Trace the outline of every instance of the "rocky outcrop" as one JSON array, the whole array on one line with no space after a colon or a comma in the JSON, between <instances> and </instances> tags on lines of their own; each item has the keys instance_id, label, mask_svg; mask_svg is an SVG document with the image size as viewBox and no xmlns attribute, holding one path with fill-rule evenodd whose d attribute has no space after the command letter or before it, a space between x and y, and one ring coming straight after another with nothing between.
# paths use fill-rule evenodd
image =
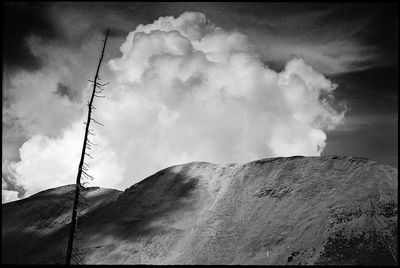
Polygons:
<instances>
[{"instance_id":1,"label":"rocky outcrop","mask_svg":"<svg viewBox=\"0 0 400 268\"><path fill-rule=\"evenodd\" d=\"M79 262L90 264L312 264L352 264L389 265L397 263L397 169L362 158L348 157L299 157L262 159L244 164L217 165L204 162L195 162L164 169L127 189L123 192L109 189L89 188L85 194L89 207L83 211L79 223L80 238L76 243L80 251ZM2 205L3 226L2 239L3 263L64 263L68 229L66 224L70 213L73 186L66 186L42 192L22 200Z\"/></svg>"}]
</instances>

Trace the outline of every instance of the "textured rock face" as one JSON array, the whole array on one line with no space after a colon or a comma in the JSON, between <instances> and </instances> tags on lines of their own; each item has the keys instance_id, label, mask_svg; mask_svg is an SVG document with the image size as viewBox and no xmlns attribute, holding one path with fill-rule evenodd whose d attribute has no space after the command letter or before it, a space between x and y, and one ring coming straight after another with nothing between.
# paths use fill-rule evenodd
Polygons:
<instances>
[{"instance_id":1,"label":"textured rock face","mask_svg":"<svg viewBox=\"0 0 400 268\"><path fill-rule=\"evenodd\" d=\"M243 164L218 165L202 162L190 163L165 169L121 192L109 189L90 188L86 194L89 205L79 220L80 238L76 243L79 249L81 262L89 264L296 264L355 264L388 265L397 263L397 169L361 158L343 157L292 157L264 159ZM42 192L26 199L2 205L2 247L3 263L63 263L66 249L68 229L66 223L72 201L68 199L73 193L73 186L66 186Z\"/></svg>"}]
</instances>

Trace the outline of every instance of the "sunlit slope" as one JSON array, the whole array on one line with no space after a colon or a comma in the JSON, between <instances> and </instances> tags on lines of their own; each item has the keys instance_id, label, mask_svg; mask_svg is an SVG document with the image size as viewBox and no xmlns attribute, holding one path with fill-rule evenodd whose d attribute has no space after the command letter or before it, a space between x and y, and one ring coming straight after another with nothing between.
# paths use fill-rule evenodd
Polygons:
<instances>
[{"instance_id":1,"label":"sunlit slope","mask_svg":"<svg viewBox=\"0 0 400 268\"><path fill-rule=\"evenodd\" d=\"M361 158L343 157L293 157L264 159L243 164L217 165L204 162L196 162L167 168L134 185L122 193L109 190L92 202L95 206L80 221L80 240L76 243L81 251L80 257L84 263L109 264L339 264L393 264L397 256L397 169ZM36 204L28 199L3 205L3 262L51 263L64 262L68 230L62 222L60 228L46 233L37 229L36 224L20 214L29 206L33 208ZM37 238L26 238L20 247L22 253L16 257L15 245L11 246L12 232L17 229L22 233L37 234ZM62 217L49 213L42 216L50 221ZM48 206L57 207L56 200L49 198ZM20 224L12 228L19 219Z\"/></svg>"}]
</instances>

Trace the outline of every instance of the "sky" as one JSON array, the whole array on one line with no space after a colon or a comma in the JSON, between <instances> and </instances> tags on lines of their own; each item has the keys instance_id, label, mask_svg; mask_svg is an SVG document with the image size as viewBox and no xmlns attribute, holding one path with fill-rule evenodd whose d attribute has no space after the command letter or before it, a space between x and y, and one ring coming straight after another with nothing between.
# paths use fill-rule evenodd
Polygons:
<instances>
[{"instance_id":1,"label":"sky","mask_svg":"<svg viewBox=\"0 0 400 268\"><path fill-rule=\"evenodd\" d=\"M106 29L111 29L101 70L101 81L110 83L105 90L106 98L95 100L95 118L105 126L93 125L95 146L90 153L94 158L87 160L93 180L86 184L123 190L165 167L193 161L207 161L216 163L245 162L268 157L299 155L311 156L328 155L347 155L364 157L398 168L398 4L238 3L189 3L165 3L25 2L7 2L3 5L2 202L8 202L29 196L43 190L75 182L84 132L84 125L91 86L88 80L93 79Z\"/></svg>"}]
</instances>

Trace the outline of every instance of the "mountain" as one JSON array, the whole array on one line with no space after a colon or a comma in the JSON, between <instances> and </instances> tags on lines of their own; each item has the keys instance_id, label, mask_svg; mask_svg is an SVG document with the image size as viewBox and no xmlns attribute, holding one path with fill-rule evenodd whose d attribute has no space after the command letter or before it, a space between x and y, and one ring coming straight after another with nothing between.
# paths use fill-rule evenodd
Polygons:
<instances>
[{"instance_id":1,"label":"mountain","mask_svg":"<svg viewBox=\"0 0 400 268\"><path fill-rule=\"evenodd\" d=\"M78 261L88 264L315 264L348 264L393 265L397 263L397 188L398 184L397 169L362 158L330 156L320 157L306 157L296 156L285 158L269 158L242 164L217 165L205 162L195 162L166 168L123 191L93 187L87 189L84 195L89 203L78 223L80 238L76 243L79 249ZM74 185L69 185L41 192L25 199L2 205L2 263L64 263L69 228L66 224L70 214Z\"/></svg>"}]
</instances>

